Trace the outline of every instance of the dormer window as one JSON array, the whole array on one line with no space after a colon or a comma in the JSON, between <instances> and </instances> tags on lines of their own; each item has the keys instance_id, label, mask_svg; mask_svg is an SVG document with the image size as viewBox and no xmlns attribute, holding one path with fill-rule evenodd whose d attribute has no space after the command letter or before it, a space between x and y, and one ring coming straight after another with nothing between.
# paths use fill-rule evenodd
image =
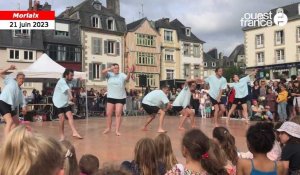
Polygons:
<instances>
[{"instance_id":1,"label":"dormer window","mask_svg":"<svg viewBox=\"0 0 300 175\"><path fill-rule=\"evenodd\" d=\"M278 8L276 11L276 13L284 13L284 10L282 8Z\"/></svg>"},{"instance_id":2,"label":"dormer window","mask_svg":"<svg viewBox=\"0 0 300 175\"><path fill-rule=\"evenodd\" d=\"M185 32L186 30L186 36L191 36L191 28L186 28Z\"/></svg>"},{"instance_id":3,"label":"dormer window","mask_svg":"<svg viewBox=\"0 0 300 175\"><path fill-rule=\"evenodd\" d=\"M114 19L110 18L108 19L107 20L107 26L108 30L114 31L115 29L115 23Z\"/></svg>"},{"instance_id":4,"label":"dormer window","mask_svg":"<svg viewBox=\"0 0 300 175\"><path fill-rule=\"evenodd\" d=\"M93 7L97 10L101 10L101 3L99 1L95 1L94 3L93 1Z\"/></svg>"},{"instance_id":5,"label":"dormer window","mask_svg":"<svg viewBox=\"0 0 300 175\"><path fill-rule=\"evenodd\" d=\"M19 30L14 30L14 37L29 37L30 35L30 30L26 29L21 29Z\"/></svg>"},{"instance_id":6,"label":"dormer window","mask_svg":"<svg viewBox=\"0 0 300 175\"><path fill-rule=\"evenodd\" d=\"M97 28L101 28L101 21L99 16L97 15L95 15L91 17L91 21L92 25L91 23L92 27Z\"/></svg>"}]
</instances>

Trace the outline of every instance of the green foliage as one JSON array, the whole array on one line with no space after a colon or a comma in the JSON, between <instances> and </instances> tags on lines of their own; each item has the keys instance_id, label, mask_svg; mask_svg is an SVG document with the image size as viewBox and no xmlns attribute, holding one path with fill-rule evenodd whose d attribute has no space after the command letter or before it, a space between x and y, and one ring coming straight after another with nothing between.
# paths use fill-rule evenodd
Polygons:
<instances>
[{"instance_id":1,"label":"green foliage","mask_svg":"<svg viewBox=\"0 0 300 175\"><path fill-rule=\"evenodd\" d=\"M224 69L224 73L223 75L227 80L228 82L232 82L232 79L230 78L234 77L232 76L236 74L240 76L240 75L245 73L244 72L241 68L234 66L232 66Z\"/></svg>"}]
</instances>

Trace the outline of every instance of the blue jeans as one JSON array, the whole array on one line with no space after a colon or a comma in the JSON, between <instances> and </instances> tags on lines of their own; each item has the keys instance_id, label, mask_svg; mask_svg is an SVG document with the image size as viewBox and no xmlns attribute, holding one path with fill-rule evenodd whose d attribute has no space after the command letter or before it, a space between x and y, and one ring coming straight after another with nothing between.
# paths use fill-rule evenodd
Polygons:
<instances>
[{"instance_id":1,"label":"blue jeans","mask_svg":"<svg viewBox=\"0 0 300 175\"><path fill-rule=\"evenodd\" d=\"M282 102L278 103L278 112L280 120L281 121L285 121L287 118L287 111L286 110L287 102Z\"/></svg>"}]
</instances>

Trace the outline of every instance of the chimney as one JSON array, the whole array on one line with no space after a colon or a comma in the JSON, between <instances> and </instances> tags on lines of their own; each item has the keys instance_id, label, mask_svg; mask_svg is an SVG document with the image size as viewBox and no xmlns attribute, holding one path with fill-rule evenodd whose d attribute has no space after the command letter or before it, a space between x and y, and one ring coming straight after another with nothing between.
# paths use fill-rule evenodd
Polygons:
<instances>
[{"instance_id":1,"label":"chimney","mask_svg":"<svg viewBox=\"0 0 300 175\"><path fill-rule=\"evenodd\" d=\"M108 7L106 8L111 10L116 14L120 16L120 0L107 0L106 2L107 6Z\"/></svg>"},{"instance_id":2,"label":"chimney","mask_svg":"<svg viewBox=\"0 0 300 175\"><path fill-rule=\"evenodd\" d=\"M170 19L168 18L163 18L164 22L169 23Z\"/></svg>"},{"instance_id":3,"label":"chimney","mask_svg":"<svg viewBox=\"0 0 300 175\"><path fill-rule=\"evenodd\" d=\"M32 0L29 0L29 6L28 10L32 10Z\"/></svg>"},{"instance_id":4,"label":"chimney","mask_svg":"<svg viewBox=\"0 0 300 175\"><path fill-rule=\"evenodd\" d=\"M219 54L219 59L223 59L224 57L223 53L221 51Z\"/></svg>"}]
</instances>

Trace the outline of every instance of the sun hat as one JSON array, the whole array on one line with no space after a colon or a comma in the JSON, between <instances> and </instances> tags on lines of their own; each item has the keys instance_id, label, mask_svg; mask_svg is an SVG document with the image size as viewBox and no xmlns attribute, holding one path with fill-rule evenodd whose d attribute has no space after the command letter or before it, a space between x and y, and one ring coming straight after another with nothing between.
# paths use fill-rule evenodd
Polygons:
<instances>
[{"instance_id":1,"label":"sun hat","mask_svg":"<svg viewBox=\"0 0 300 175\"><path fill-rule=\"evenodd\" d=\"M289 122L284 122L280 128L276 130L280 132L285 132L291 136L298 138L300 138L300 125L296 123L292 122L291 122L287 121Z\"/></svg>"}]
</instances>

